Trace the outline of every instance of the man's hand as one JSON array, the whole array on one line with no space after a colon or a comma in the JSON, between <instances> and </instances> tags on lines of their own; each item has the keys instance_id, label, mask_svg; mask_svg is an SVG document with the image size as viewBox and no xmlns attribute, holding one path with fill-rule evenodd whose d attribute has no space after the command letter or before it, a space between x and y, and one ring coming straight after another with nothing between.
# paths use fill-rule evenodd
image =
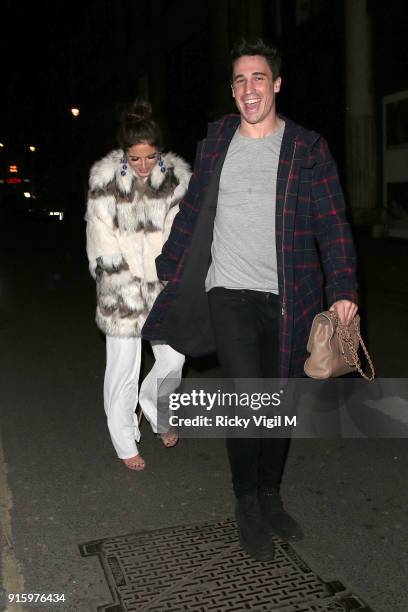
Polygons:
<instances>
[{"instance_id":1,"label":"man's hand","mask_svg":"<svg viewBox=\"0 0 408 612\"><path fill-rule=\"evenodd\" d=\"M350 323L356 314L359 307L354 303L348 300L340 300L334 303L333 303L329 310L336 312L340 322L347 325Z\"/></svg>"}]
</instances>

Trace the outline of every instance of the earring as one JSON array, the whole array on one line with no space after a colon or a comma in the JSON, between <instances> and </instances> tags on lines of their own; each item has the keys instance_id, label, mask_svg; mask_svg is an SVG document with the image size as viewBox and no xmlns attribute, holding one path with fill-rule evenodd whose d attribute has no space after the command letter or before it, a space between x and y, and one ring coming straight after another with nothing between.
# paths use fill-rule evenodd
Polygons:
<instances>
[{"instance_id":1,"label":"earring","mask_svg":"<svg viewBox=\"0 0 408 612\"><path fill-rule=\"evenodd\" d=\"M127 166L127 159L125 155L121 160L122 167L121 174L123 176L127 175L126 174Z\"/></svg>"},{"instance_id":2,"label":"earring","mask_svg":"<svg viewBox=\"0 0 408 612\"><path fill-rule=\"evenodd\" d=\"M158 156L158 164L162 173L166 172L166 168L163 160L161 156L161 154L159 151Z\"/></svg>"}]
</instances>

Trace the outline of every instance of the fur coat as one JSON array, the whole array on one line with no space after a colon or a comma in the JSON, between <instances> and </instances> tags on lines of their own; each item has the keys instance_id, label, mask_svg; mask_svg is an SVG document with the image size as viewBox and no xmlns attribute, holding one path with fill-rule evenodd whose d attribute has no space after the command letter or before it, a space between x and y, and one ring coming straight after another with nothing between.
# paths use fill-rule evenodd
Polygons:
<instances>
[{"instance_id":1,"label":"fur coat","mask_svg":"<svg viewBox=\"0 0 408 612\"><path fill-rule=\"evenodd\" d=\"M132 168L128 165L125 176L121 176L123 151L115 150L93 165L90 174L86 219L87 225L87 252L91 274L96 279L97 295L96 322L101 331L110 336L129 337L140 336L146 318L163 286L157 277L155 261L168 237L174 217L178 211L178 204L186 192L191 173L185 161L171 152L163 155L165 172L156 164L146 181L142 182Z\"/></svg>"}]
</instances>

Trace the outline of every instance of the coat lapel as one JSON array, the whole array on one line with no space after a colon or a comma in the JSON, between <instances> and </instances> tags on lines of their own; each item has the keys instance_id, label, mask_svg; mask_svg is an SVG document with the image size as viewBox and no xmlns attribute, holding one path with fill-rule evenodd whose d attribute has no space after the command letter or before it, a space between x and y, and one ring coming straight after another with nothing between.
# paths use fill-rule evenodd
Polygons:
<instances>
[{"instance_id":1,"label":"coat lapel","mask_svg":"<svg viewBox=\"0 0 408 612\"><path fill-rule=\"evenodd\" d=\"M204 175L212 174L215 170L219 159L224 153L224 157L234 134L240 122L239 115L225 116L222 122L211 125L207 137L202 141L202 145L200 165L200 170Z\"/></svg>"},{"instance_id":2,"label":"coat lapel","mask_svg":"<svg viewBox=\"0 0 408 612\"><path fill-rule=\"evenodd\" d=\"M295 221L301 168L309 166L310 162L306 156L307 150L306 144L298 139L298 132L294 123L282 116L286 123L282 143L279 161L276 192L276 242L278 269L285 270L292 268L293 240L295 228ZM280 293L284 288L280 286Z\"/></svg>"}]
</instances>

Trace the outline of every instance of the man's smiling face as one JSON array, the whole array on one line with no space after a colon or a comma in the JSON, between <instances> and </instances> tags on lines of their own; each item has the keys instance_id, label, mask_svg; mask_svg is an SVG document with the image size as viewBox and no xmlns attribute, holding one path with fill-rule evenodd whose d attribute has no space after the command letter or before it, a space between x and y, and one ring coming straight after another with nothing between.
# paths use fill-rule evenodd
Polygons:
<instances>
[{"instance_id":1,"label":"man's smiling face","mask_svg":"<svg viewBox=\"0 0 408 612\"><path fill-rule=\"evenodd\" d=\"M234 62L233 69L232 93L241 116L241 120L252 125L257 124L265 124L274 119L275 113L275 95L280 91L281 79L279 76L274 82L272 73L267 61L264 56L258 55L252 56L242 56Z\"/></svg>"}]
</instances>

